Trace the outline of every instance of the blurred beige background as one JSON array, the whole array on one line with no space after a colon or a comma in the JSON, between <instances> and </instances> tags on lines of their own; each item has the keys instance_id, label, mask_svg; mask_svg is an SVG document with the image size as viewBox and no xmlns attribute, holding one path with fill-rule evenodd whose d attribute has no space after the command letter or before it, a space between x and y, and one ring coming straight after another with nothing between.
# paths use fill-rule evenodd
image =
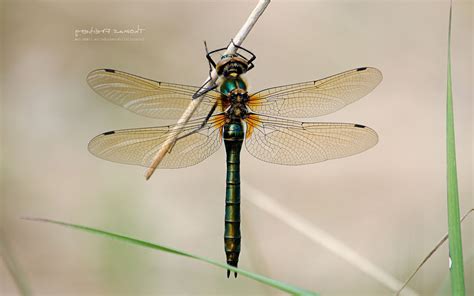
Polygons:
<instances>
[{"instance_id":1,"label":"blurred beige background","mask_svg":"<svg viewBox=\"0 0 474 296\"><path fill-rule=\"evenodd\" d=\"M163 123L135 115L102 99L87 86L85 78L89 71L106 66L161 81L199 85L208 72L202 41L206 39L210 48L224 47L244 22L256 2L202 1L2 1L1 6L1 199L1 225L3 238L35 295L278 295L278 291L241 277L236 280L226 280L224 271L199 262L145 249L55 226L20 220L24 216L43 217L92 226L171 246L223 261L223 226L225 183L225 153L223 148L204 162L191 168L159 171L147 182L143 179L144 168L115 164L95 158L87 150L87 142L98 133L115 129L159 125ZM252 204L249 188L254 187L332 236L395 278L403 281L447 231L445 165L445 112L447 37L449 1L280 1L274 0L243 45L257 54L256 68L247 75L251 90L321 78L360 66L375 66L384 73L384 81L370 95L338 112L314 120L350 122L368 125L378 132L381 141L373 149L352 157L301 167L287 167L268 164L253 158L244 149L242 154L243 204L243 243L240 267L328 295L392 295L389 289L321 245L315 243ZM472 164L473 1L454 1L452 51L459 185L462 214L474 206ZM410 288L420 295L447 295L449 281L447 249L444 245L411 281ZM145 28L142 41L74 41L75 29L133 27ZM471 216L463 226L467 294L474 295L474 220ZM14 283L4 264L0 262L1 295L18 295Z\"/></svg>"}]
</instances>

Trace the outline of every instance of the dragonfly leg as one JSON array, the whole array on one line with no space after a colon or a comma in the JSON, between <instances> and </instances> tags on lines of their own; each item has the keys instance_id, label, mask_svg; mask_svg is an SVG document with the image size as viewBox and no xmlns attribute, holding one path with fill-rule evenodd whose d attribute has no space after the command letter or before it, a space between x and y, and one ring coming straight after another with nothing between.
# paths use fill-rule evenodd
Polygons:
<instances>
[{"instance_id":1,"label":"dragonfly leg","mask_svg":"<svg viewBox=\"0 0 474 296\"><path fill-rule=\"evenodd\" d=\"M250 59L249 59L238 53L235 53L238 55L247 60L248 64L247 72L253 68L254 68L254 66L253 62L256 58L256 55L254 54L250 51L245 48L235 44L233 41L233 39L231 39L231 43L238 49L244 51L249 54L251 55Z\"/></svg>"},{"instance_id":2,"label":"dragonfly leg","mask_svg":"<svg viewBox=\"0 0 474 296\"><path fill-rule=\"evenodd\" d=\"M209 72L209 78L211 75L212 70L216 68L216 64L215 62L210 55L211 54L208 50L207 44L205 40L204 42L206 54L206 57L208 61L210 69Z\"/></svg>"},{"instance_id":3,"label":"dragonfly leg","mask_svg":"<svg viewBox=\"0 0 474 296\"><path fill-rule=\"evenodd\" d=\"M215 51L209 52L208 49L206 41L204 41L204 44L206 53L206 57L208 61L209 65L209 77L206 81L198 90L193 96L192 98L195 99L199 97L216 88L218 86L214 81L213 85L207 88L203 87L211 80L211 76L212 70L216 68L216 64L214 60L212 59L211 54L215 52L217 51Z\"/></svg>"},{"instance_id":4,"label":"dragonfly leg","mask_svg":"<svg viewBox=\"0 0 474 296\"><path fill-rule=\"evenodd\" d=\"M200 97L212 90L218 87L218 86L214 81L213 85L210 86L206 88L205 86L211 79L212 78L208 78L204 84L197 90L195 94L193 94L192 99L195 99Z\"/></svg>"},{"instance_id":5,"label":"dragonfly leg","mask_svg":"<svg viewBox=\"0 0 474 296\"><path fill-rule=\"evenodd\" d=\"M209 120L210 116L211 117L217 106L217 102L216 101L206 117L203 122L199 127L184 135L177 137L175 141L173 143L168 151L170 154L177 141L181 139L191 135L198 132L205 127L205 126Z\"/></svg>"}]
</instances>

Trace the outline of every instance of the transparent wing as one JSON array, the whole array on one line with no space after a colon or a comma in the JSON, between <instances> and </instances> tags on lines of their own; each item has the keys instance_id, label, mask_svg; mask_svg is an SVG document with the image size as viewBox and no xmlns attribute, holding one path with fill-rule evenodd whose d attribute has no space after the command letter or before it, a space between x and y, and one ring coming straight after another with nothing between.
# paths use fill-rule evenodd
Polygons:
<instances>
[{"instance_id":1,"label":"transparent wing","mask_svg":"<svg viewBox=\"0 0 474 296\"><path fill-rule=\"evenodd\" d=\"M97 69L88 74L87 81L91 88L97 93L106 99L135 113L152 118L167 119L179 119L192 100L192 95L200 88L198 87L160 82L140 77L120 71L108 69ZM220 96L216 91L211 91L203 95L203 101L192 116L198 117L207 115L215 101Z\"/></svg>"},{"instance_id":2,"label":"transparent wing","mask_svg":"<svg viewBox=\"0 0 474 296\"><path fill-rule=\"evenodd\" d=\"M246 147L249 153L261 160L272 163L287 165L299 165L316 163L330 159L340 158L356 154L364 151L374 146L378 142L378 137L375 131L362 125L343 123L323 123L301 122L253 114L246 119L247 127L247 134Z\"/></svg>"},{"instance_id":3,"label":"transparent wing","mask_svg":"<svg viewBox=\"0 0 474 296\"><path fill-rule=\"evenodd\" d=\"M101 134L92 139L88 146L89 151L94 155L100 158L114 162L149 167L155 155L172 132L173 126L164 126L162 127L144 128L120 130L108 132ZM221 146L221 134L220 130L224 120L222 115L214 115L198 132L191 133L202 126L203 118L190 121L179 135L182 138L178 140L170 152L163 159L158 168L180 168L194 165L204 160L216 151Z\"/></svg>"},{"instance_id":4,"label":"transparent wing","mask_svg":"<svg viewBox=\"0 0 474 296\"><path fill-rule=\"evenodd\" d=\"M371 92L382 80L382 74L378 69L365 67L351 70L319 80L271 88L261 91L250 96L248 106L254 111L261 114L296 118L314 117L332 113L357 100Z\"/></svg>"}]
</instances>

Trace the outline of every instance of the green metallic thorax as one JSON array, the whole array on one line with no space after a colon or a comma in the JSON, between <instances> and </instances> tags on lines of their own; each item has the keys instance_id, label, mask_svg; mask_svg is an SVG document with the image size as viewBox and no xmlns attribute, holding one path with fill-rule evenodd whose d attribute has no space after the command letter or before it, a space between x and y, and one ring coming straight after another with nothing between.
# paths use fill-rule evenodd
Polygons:
<instances>
[{"instance_id":1,"label":"green metallic thorax","mask_svg":"<svg viewBox=\"0 0 474 296\"><path fill-rule=\"evenodd\" d=\"M220 91L223 95L228 96L232 90L241 88L239 89L247 90L247 86L245 82L240 75L235 77L230 77L224 78L223 82L222 82L220 87Z\"/></svg>"}]
</instances>

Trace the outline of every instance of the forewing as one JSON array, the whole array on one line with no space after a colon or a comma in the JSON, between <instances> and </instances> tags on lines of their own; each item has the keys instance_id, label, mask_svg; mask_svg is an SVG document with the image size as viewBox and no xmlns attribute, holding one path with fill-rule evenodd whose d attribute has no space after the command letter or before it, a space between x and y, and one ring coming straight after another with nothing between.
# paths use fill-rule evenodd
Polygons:
<instances>
[{"instance_id":1,"label":"forewing","mask_svg":"<svg viewBox=\"0 0 474 296\"><path fill-rule=\"evenodd\" d=\"M363 125L343 123L324 123L302 122L252 114L246 119L247 125L247 134L246 147L249 153L259 159L267 162L285 165L299 165L310 164L332 159L345 157L362 152L374 146L378 142L378 137L375 131Z\"/></svg>"},{"instance_id":2,"label":"forewing","mask_svg":"<svg viewBox=\"0 0 474 296\"><path fill-rule=\"evenodd\" d=\"M382 74L378 69L366 67L351 70L319 80L271 88L261 91L250 96L248 106L255 112L261 114L294 118L302 118L315 117L331 113L336 111L370 93L382 80Z\"/></svg>"},{"instance_id":3,"label":"forewing","mask_svg":"<svg viewBox=\"0 0 474 296\"><path fill-rule=\"evenodd\" d=\"M152 118L165 119L179 119L188 106L192 99L193 94L200 88L198 87L160 82L144 78L124 72L110 69L99 69L88 74L87 81L91 88L97 93L106 99L135 113ZM193 114L194 117L206 116L217 98L219 98L219 94L213 90L203 95L202 102Z\"/></svg>"},{"instance_id":4,"label":"forewing","mask_svg":"<svg viewBox=\"0 0 474 296\"><path fill-rule=\"evenodd\" d=\"M97 136L90 141L88 148L91 153L100 158L114 162L149 167L154 157L173 130L173 126L166 126L162 127L144 128L120 130L104 133ZM220 130L223 123L223 116L219 115L212 116L208 123L197 132L191 133L201 126L204 118L197 119L190 121L179 135L178 140L172 149L163 159L158 168L180 168L194 165L204 160L216 151L221 146L221 134Z\"/></svg>"}]
</instances>

